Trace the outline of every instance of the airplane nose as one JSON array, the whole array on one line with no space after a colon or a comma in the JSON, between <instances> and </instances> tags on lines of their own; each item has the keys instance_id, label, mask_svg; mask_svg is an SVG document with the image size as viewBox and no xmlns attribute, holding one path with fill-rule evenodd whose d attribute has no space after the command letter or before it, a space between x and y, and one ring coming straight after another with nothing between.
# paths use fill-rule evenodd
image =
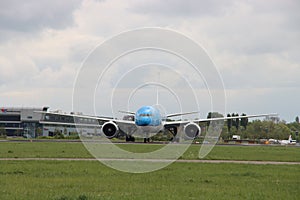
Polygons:
<instances>
[{"instance_id":1,"label":"airplane nose","mask_svg":"<svg viewBox=\"0 0 300 200\"><path fill-rule=\"evenodd\" d=\"M150 124L151 123L151 119L147 117L142 117L137 120L137 125L142 126L146 126Z\"/></svg>"}]
</instances>

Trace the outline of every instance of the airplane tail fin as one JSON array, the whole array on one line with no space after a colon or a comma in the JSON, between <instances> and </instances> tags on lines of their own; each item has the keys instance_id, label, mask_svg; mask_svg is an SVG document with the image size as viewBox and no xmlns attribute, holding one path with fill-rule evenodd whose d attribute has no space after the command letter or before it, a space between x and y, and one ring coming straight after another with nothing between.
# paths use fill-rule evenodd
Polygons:
<instances>
[{"instance_id":1,"label":"airplane tail fin","mask_svg":"<svg viewBox=\"0 0 300 200\"><path fill-rule=\"evenodd\" d=\"M159 89L157 84L156 87L156 105L159 105ZM158 85L160 82L160 71L158 74Z\"/></svg>"},{"instance_id":2,"label":"airplane tail fin","mask_svg":"<svg viewBox=\"0 0 300 200\"><path fill-rule=\"evenodd\" d=\"M291 141L292 140L292 136L290 135L289 134L289 139L287 140Z\"/></svg>"}]
</instances>

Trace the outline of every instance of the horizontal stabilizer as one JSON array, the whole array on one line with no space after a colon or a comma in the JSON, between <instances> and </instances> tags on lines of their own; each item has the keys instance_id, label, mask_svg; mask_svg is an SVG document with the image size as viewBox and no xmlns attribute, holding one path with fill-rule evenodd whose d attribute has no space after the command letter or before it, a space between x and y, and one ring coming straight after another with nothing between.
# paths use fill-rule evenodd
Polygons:
<instances>
[{"instance_id":1,"label":"horizontal stabilizer","mask_svg":"<svg viewBox=\"0 0 300 200\"><path fill-rule=\"evenodd\" d=\"M135 113L130 111L120 111L122 110L118 111L121 113L128 114L135 115Z\"/></svg>"}]
</instances>

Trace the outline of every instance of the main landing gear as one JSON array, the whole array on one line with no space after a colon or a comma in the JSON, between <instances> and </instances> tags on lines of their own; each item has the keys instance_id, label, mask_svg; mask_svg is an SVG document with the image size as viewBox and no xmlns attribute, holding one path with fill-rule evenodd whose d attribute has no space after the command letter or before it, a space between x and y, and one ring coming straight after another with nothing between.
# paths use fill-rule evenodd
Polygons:
<instances>
[{"instance_id":1,"label":"main landing gear","mask_svg":"<svg viewBox=\"0 0 300 200\"><path fill-rule=\"evenodd\" d=\"M149 143L150 142L150 138L144 138L144 143L148 143L147 142Z\"/></svg>"},{"instance_id":2,"label":"main landing gear","mask_svg":"<svg viewBox=\"0 0 300 200\"><path fill-rule=\"evenodd\" d=\"M126 142L135 142L135 138L134 137L130 135L126 135Z\"/></svg>"}]
</instances>

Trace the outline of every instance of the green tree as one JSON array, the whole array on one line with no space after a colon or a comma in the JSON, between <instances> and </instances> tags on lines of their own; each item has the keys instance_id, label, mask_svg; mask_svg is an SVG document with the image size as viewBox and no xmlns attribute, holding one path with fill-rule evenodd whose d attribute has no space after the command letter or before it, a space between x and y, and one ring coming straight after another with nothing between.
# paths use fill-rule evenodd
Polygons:
<instances>
[{"instance_id":1,"label":"green tree","mask_svg":"<svg viewBox=\"0 0 300 200\"><path fill-rule=\"evenodd\" d=\"M227 119L227 124L228 132L230 132L232 125L232 119ZM231 117L231 115L229 114L227 114L227 117Z\"/></svg>"},{"instance_id":2,"label":"green tree","mask_svg":"<svg viewBox=\"0 0 300 200\"><path fill-rule=\"evenodd\" d=\"M298 124L299 122L299 118L300 117L296 116L295 120Z\"/></svg>"},{"instance_id":3,"label":"green tree","mask_svg":"<svg viewBox=\"0 0 300 200\"><path fill-rule=\"evenodd\" d=\"M225 139L229 139L233 136L231 136L231 132L228 131L228 125L226 124L224 124L220 137L220 138Z\"/></svg>"},{"instance_id":4,"label":"green tree","mask_svg":"<svg viewBox=\"0 0 300 200\"><path fill-rule=\"evenodd\" d=\"M235 120L235 126L238 131L240 124L240 120L241 119L237 118ZM238 117L240 115L236 114L235 113L235 117Z\"/></svg>"},{"instance_id":5,"label":"green tree","mask_svg":"<svg viewBox=\"0 0 300 200\"><path fill-rule=\"evenodd\" d=\"M241 126L245 127L243 128L246 129L247 128L248 122L248 118L241 118L241 123L240 121ZM244 112L241 116L245 117L246 115Z\"/></svg>"},{"instance_id":6,"label":"green tree","mask_svg":"<svg viewBox=\"0 0 300 200\"><path fill-rule=\"evenodd\" d=\"M288 139L289 135L291 134L291 130L288 128L286 124L281 122L282 123L279 123L277 124L275 129L274 131L274 135L278 136L278 139Z\"/></svg>"},{"instance_id":7,"label":"green tree","mask_svg":"<svg viewBox=\"0 0 300 200\"><path fill-rule=\"evenodd\" d=\"M43 132L41 127L37 127L39 128L36 128L36 135L37 137L42 136Z\"/></svg>"},{"instance_id":8,"label":"green tree","mask_svg":"<svg viewBox=\"0 0 300 200\"><path fill-rule=\"evenodd\" d=\"M67 130L67 128L65 127L63 132L64 134L64 136L69 136Z\"/></svg>"},{"instance_id":9,"label":"green tree","mask_svg":"<svg viewBox=\"0 0 300 200\"><path fill-rule=\"evenodd\" d=\"M262 129L262 122L259 120L254 120L253 122L249 123L249 126L247 132L248 132L250 137L248 138L253 139L259 139L263 137L261 137Z\"/></svg>"},{"instance_id":10,"label":"green tree","mask_svg":"<svg viewBox=\"0 0 300 200\"><path fill-rule=\"evenodd\" d=\"M0 129L0 136L2 136L6 137L7 133L5 127L1 126Z\"/></svg>"},{"instance_id":11,"label":"green tree","mask_svg":"<svg viewBox=\"0 0 300 200\"><path fill-rule=\"evenodd\" d=\"M232 126L234 126L235 128L236 124L236 120L234 119L232 119ZM235 117L235 113L232 113L231 116L234 117Z\"/></svg>"},{"instance_id":12,"label":"green tree","mask_svg":"<svg viewBox=\"0 0 300 200\"><path fill-rule=\"evenodd\" d=\"M212 117L212 112L209 112L207 116L207 119L211 119ZM210 125L210 121L207 121L207 126L209 126Z\"/></svg>"},{"instance_id":13,"label":"green tree","mask_svg":"<svg viewBox=\"0 0 300 200\"><path fill-rule=\"evenodd\" d=\"M214 118L220 118L224 117L221 113L215 112L209 112L207 116L207 119ZM209 126L211 121L207 121L207 126ZM217 123L219 122L215 121L214 121L215 126L216 124ZM224 122L222 119L222 124Z\"/></svg>"},{"instance_id":14,"label":"green tree","mask_svg":"<svg viewBox=\"0 0 300 200\"><path fill-rule=\"evenodd\" d=\"M253 139L268 139L272 138L277 139L287 139L289 135L291 132L289 128L286 124L282 122L278 123L274 123L273 121L265 121L255 120L251 122L249 122L247 129L243 131L245 139L246 138Z\"/></svg>"},{"instance_id":15,"label":"green tree","mask_svg":"<svg viewBox=\"0 0 300 200\"><path fill-rule=\"evenodd\" d=\"M59 139L63 139L64 137L64 135L63 135L61 130L57 129L55 129L54 132L54 138Z\"/></svg>"},{"instance_id":16,"label":"green tree","mask_svg":"<svg viewBox=\"0 0 300 200\"><path fill-rule=\"evenodd\" d=\"M292 122L292 123L287 124L288 128L290 129L293 134L292 134L294 139L297 139L295 140L300 141L300 133L299 135L300 129L300 123L296 122Z\"/></svg>"}]
</instances>

